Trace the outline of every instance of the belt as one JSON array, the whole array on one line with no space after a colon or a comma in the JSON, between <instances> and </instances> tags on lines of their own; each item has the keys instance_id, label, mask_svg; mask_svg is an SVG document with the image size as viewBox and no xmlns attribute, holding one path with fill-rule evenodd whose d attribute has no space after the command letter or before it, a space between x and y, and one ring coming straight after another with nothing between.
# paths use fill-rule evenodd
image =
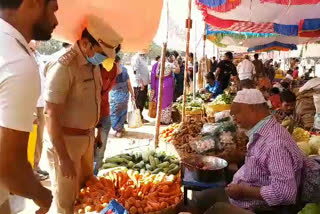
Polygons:
<instances>
[{"instance_id":1,"label":"belt","mask_svg":"<svg viewBox=\"0 0 320 214\"><path fill-rule=\"evenodd\" d=\"M73 128L63 127L62 129L64 134L70 136L88 136L93 134L94 133L94 129L81 129Z\"/></svg>"}]
</instances>

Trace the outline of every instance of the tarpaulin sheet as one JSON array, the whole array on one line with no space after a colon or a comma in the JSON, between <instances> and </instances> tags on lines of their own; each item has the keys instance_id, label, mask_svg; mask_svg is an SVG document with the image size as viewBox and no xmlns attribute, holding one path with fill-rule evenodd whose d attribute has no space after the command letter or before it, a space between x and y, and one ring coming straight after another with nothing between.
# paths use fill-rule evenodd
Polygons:
<instances>
[{"instance_id":1,"label":"tarpaulin sheet","mask_svg":"<svg viewBox=\"0 0 320 214\"><path fill-rule=\"evenodd\" d=\"M58 0L59 8L57 15L59 24L54 33L54 38L61 40L72 42L76 41L80 36L86 22L88 15L95 15L102 18L107 23L123 37L124 41L121 50L130 52L142 50L149 47L154 37L159 26L160 18L163 5L163 0L117 0L119 1L110 0Z\"/></svg>"}]
</instances>

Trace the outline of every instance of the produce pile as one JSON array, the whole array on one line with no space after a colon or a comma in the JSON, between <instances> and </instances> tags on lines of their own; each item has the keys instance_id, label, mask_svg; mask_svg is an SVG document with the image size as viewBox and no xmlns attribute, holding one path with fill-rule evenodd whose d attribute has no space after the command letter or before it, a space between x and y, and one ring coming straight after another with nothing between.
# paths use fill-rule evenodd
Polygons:
<instances>
[{"instance_id":1,"label":"produce pile","mask_svg":"<svg viewBox=\"0 0 320 214\"><path fill-rule=\"evenodd\" d=\"M298 214L319 214L320 212L320 204L312 203L310 203L306 205Z\"/></svg>"},{"instance_id":2,"label":"produce pile","mask_svg":"<svg viewBox=\"0 0 320 214\"><path fill-rule=\"evenodd\" d=\"M192 95L187 95L186 104L186 111L190 113L195 113L202 112L203 110L203 106L204 102L202 98L198 96L194 101ZM174 107L180 111L182 111L183 100L183 96L182 96L177 99L177 102L174 103L173 106Z\"/></svg>"},{"instance_id":3,"label":"produce pile","mask_svg":"<svg viewBox=\"0 0 320 214\"><path fill-rule=\"evenodd\" d=\"M115 156L111 158L106 159L101 169L115 168L120 166L125 167L128 169L132 169L141 173L148 172L152 174L157 174L160 172L170 175L170 174L177 175L180 171L180 161L174 156L167 156L165 152L146 151L142 153L128 154L123 154Z\"/></svg>"},{"instance_id":4,"label":"produce pile","mask_svg":"<svg viewBox=\"0 0 320 214\"><path fill-rule=\"evenodd\" d=\"M160 139L164 141L165 142L169 142L170 144L173 140L173 138L175 130L177 130L180 126L180 124L179 124L173 123L175 124L172 124L165 129L160 133Z\"/></svg>"},{"instance_id":5,"label":"produce pile","mask_svg":"<svg viewBox=\"0 0 320 214\"><path fill-rule=\"evenodd\" d=\"M190 120L190 121L181 124L180 127L173 132L173 138L172 142L178 150L182 151L183 152L192 153L193 151L189 144L189 142L190 142L195 139L200 135L201 130L203 126L203 122Z\"/></svg>"},{"instance_id":6,"label":"produce pile","mask_svg":"<svg viewBox=\"0 0 320 214\"><path fill-rule=\"evenodd\" d=\"M308 138L304 137L304 141L297 141L297 144L300 149L306 156L313 155L320 155L320 136L316 136L314 135Z\"/></svg>"},{"instance_id":7,"label":"produce pile","mask_svg":"<svg viewBox=\"0 0 320 214\"><path fill-rule=\"evenodd\" d=\"M232 104L233 100L235 97L235 96L228 93L224 93L220 95L215 98L213 102L212 102L209 104L216 105L221 105Z\"/></svg>"},{"instance_id":8,"label":"produce pile","mask_svg":"<svg viewBox=\"0 0 320 214\"><path fill-rule=\"evenodd\" d=\"M181 202L181 198L182 194L181 189L181 180L180 175L176 176L172 175L168 176L163 173L160 173L156 175L148 173L141 173L131 170L122 169L108 172L102 177L97 178L93 177L87 182L85 188L81 189L79 197L76 202L75 211L77 214L92 212L100 212L105 207L106 207L111 200L115 199L120 203L128 210L130 214L136 214L149 213L163 210L174 207Z\"/></svg>"}]
</instances>

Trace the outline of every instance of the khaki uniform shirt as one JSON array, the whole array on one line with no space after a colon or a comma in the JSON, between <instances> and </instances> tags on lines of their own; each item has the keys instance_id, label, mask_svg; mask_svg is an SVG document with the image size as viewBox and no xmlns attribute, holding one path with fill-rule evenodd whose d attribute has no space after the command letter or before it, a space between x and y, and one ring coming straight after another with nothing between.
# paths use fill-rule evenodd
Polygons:
<instances>
[{"instance_id":1,"label":"khaki uniform shirt","mask_svg":"<svg viewBox=\"0 0 320 214\"><path fill-rule=\"evenodd\" d=\"M91 129L95 127L99 120L100 114L101 93L102 85L101 75L99 66L94 66L87 61L80 50L79 46L76 43L67 53L60 57L58 61L49 67L46 74L46 88L44 94L45 101L56 104L64 104L61 120L61 125L64 127L80 129Z\"/></svg>"}]
</instances>

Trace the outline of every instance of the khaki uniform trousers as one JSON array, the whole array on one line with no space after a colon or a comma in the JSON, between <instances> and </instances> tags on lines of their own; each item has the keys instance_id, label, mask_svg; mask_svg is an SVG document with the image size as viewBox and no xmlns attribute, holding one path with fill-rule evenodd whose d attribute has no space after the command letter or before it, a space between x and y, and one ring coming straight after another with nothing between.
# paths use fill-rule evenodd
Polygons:
<instances>
[{"instance_id":1,"label":"khaki uniform trousers","mask_svg":"<svg viewBox=\"0 0 320 214\"><path fill-rule=\"evenodd\" d=\"M38 107L37 110L37 118L38 122L37 133L37 139L35 152L34 159L34 167L36 170L40 170L39 165L41 157L43 145L43 138L44 128L45 124L44 113L43 114L44 108L42 107Z\"/></svg>"},{"instance_id":2,"label":"khaki uniform trousers","mask_svg":"<svg viewBox=\"0 0 320 214\"><path fill-rule=\"evenodd\" d=\"M91 136L65 136L66 149L70 157L74 163L77 175L75 179L69 179L62 176L61 169L59 165L58 156L53 148L47 148L47 154L50 168L49 172L51 180L53 200L49 213L52 214L74 214L74 203L80 190L84 185L87 180L93 175L94 157L94 135Z\"/></svg>"}]
</instances>

